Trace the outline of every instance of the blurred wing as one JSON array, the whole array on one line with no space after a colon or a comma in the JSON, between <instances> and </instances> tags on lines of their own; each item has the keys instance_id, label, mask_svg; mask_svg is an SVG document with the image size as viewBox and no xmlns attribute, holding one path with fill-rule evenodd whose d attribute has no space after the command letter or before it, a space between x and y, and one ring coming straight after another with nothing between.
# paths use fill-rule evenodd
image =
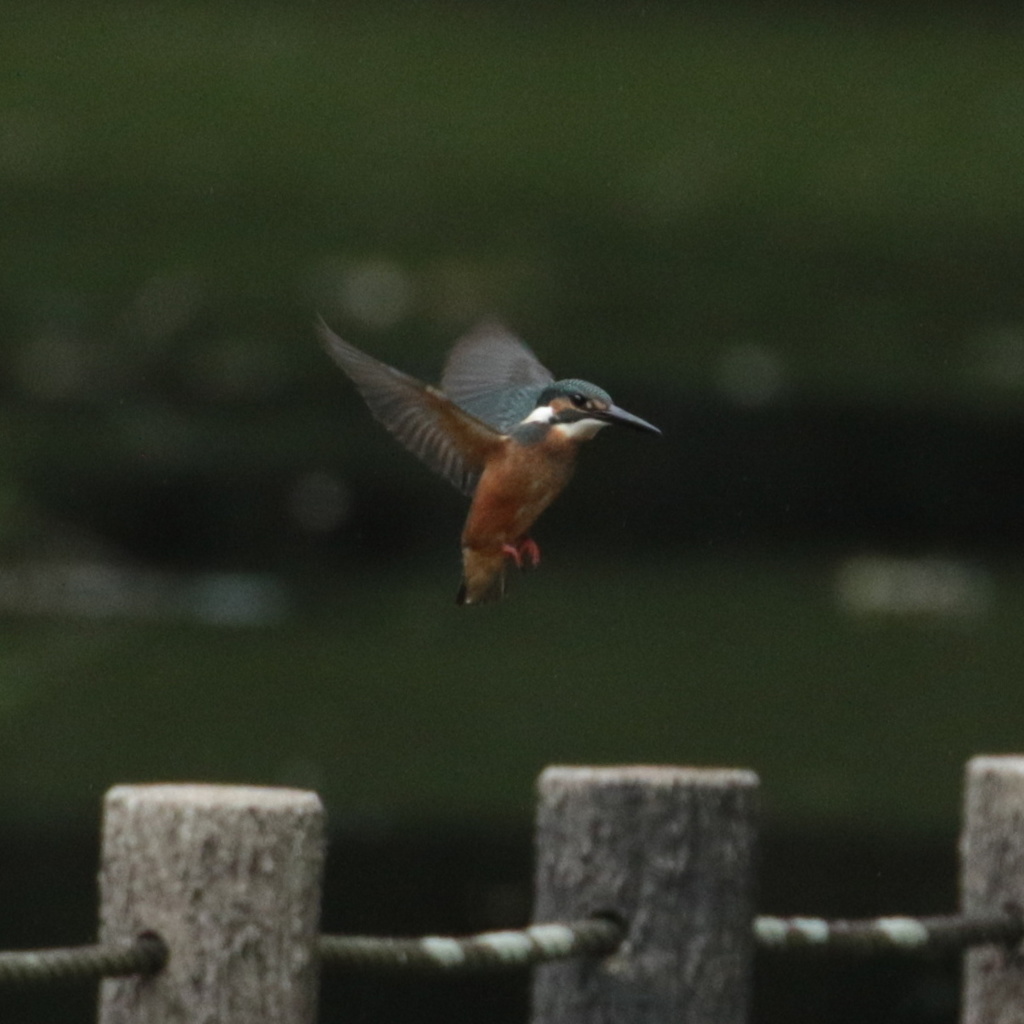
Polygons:
<instances>
[{"instance_id":1,"label":"blurred wing","mask_svg":"<svg viewBox=\"0 0 1024 1024\"><path fill-rule=\"evenodd\" d=\"M500 324L488 321L480 325L456 343L449 356L441 381L441 390L462 408L501 432L509 431L532 411L538 392L555 379L524 343Z\"/></svg>"},{"instance_id":2,"label":"blurred wing","mask_svg":"<svg viewBox=\"0 0 1024 1024\"><path fill-rule=\"evenodd\" d=\"M373 414L399 441L433 470L447 479L464 494L471 495L483 470L486 457L503 443L503 436L457 406L437 390L377 360L344 341L321 321L316 325L319 335L328 352L356 386Z\"/></svg>"}]
</instances>

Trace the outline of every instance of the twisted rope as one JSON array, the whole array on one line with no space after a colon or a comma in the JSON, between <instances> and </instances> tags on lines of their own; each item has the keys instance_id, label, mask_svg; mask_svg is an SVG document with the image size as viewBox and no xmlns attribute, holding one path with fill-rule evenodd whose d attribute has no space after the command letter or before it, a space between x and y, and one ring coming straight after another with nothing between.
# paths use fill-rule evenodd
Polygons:
<instances>
[{"instance_id":1,"label":"twisted rope","mask_svg":"<svg viewBox=\"0 0 1024 1024\"><path fill-rule=\"evenodd\" d=\"M99 944L67 948L0 952L0 984L13 985L99 979L105 977L155 974L163 968L168 958L168 950L162 939L152 934L144 934L130 944Z\"/></svg>"},{"instance_id":2,"label":"twisted rope","mask_svg":"<svg viewBox=\"0 0 1024 1024\"><path fill-rule=\"evenodd\" d=\"M980 917L948 916L921 917L893 916L862 920L830 920L806 917L787 918L763 916L755 920L754 930L756 946L767 950L786 951L802 949L864 954L891 952L936 954L961 950L970 946L984 944L1015 944L1024 939L1024 918L1005 916Z\"/></svg>"},{"instance_id":3,"label":"twisted rope","mask_svg":"<svg viewBox=\"0 0 1024 1024\"><path fill-rule=\"evenodd\" d=\"M317 949L324 965L348 970L413 971L450 974L523 969L545 963L579 956L602 957L614 952L627 936L625 926L609 918L598 917L574 922L531 925L521 930L488 932L459 938L434 936L398 939L361 936L321 935ZM937 954L984 944L1014 944L1024 941L1024 919L1008 916L965 917L959 916L914 917L894 916L863 920L828 920L820 918L760 916L754 921L753 936L758 948L771 951L818 951L867 955L885 952ZM161 937L148 932L129 944L99 944L76 947L0 953L0 986L157 974L166 964L170 954Z\"/></svg>"},{"instance_id":4,"label":"twisted rope","mask_svg":"<svg viewBox=\"0 0 1024 1024\"><path fill-rule=\"evenodd\" d=\"M395 939L360 936L321 936L319 950L324 965L346 969L369 969L391 971L415 970L450 973L465 973L499 969L517 969L574 956L604 956L613 953L626 936L624 927L609 919L596 918L567 924L535 925L520 931L494 932L460 938ZM893 916L862 920L827 920L823 918L759 916L752 929L758 949L787 952L810 951L866 955L889 952L934 955L983 944L1013 944L1024 940L1024 920L1006 916L976 917L948 916L924 917Z\"/></svg>"},{"instance_id":5,"label":"twisted rope","mask_svg":"<svg viewBox=\"0 0 1024 1024\"><path fill-rule=\"evenodd\" d=\"M593 918L574 922L533 925L517 931L496 931L458 938L433 936L409 939L323 935L319 941L319 952L324 965L348 969L370 969L390 971L420 971L458 973L520 969L555 960L579 956L605 956L617 948L626 934L624 927L611 919Z\"/></svg>"}]
</instances>

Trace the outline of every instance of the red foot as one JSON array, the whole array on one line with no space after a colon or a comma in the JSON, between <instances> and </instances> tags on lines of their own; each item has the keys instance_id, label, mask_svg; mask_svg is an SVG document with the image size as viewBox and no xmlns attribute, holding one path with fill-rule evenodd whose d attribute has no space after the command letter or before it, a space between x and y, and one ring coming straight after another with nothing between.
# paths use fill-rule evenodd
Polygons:
<instances>
[{"instance_id":1,"label":"red foot","mask_svg":"<svg viewBox=\"0 0 1024 1024\"><path fill-rule=\"evenodd\" d=\"M540 553L538 545L530 538L522 538L515 544L504 544L502 548L504 554L510 557L521 570L524 566L524 559L531 568L536 568L540 562Z\"/></svg>"},{"instance_id":2,"label":"red foot","mask_svg":"<svg viewBox=\"0 0 1024 1024\"><path fill-rule=\"evenodd\" d=\"M540 562L540 551L536 542L529 538L524 538L519 541L519 555L530 563L531 568L535 568L539 566Z\"/></svg>"}]
</instances>

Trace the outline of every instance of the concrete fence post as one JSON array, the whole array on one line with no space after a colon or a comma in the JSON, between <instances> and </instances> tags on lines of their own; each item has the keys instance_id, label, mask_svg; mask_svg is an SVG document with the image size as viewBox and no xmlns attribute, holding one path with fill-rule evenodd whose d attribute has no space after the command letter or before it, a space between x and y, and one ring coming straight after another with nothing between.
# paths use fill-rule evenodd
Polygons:
<instances>
[{"instance_id":1,"label":"concrete fence post","mask_svg":"<svg viewBox=\"0 0 1024 1024\"><path fill-rule=\"evenodd\" d=\"M967 762L964 823L961 839L961 910L965 915L1024 914L1024 756L976 757ZM962 1024L1022 1024L1024 1020L1024 959L1020 952L991 944L970 949L964 956Z\"/></svg>"},{"instance_id":2,"label":"concrete fence post","mask_svg":"<svg viewBox=\"0 0 1024 1024\"><path fill-rule=\"evenodd\" d=\"M553 767L541 774L537 832L536 923L567 920L608 913L625 923L628 932L621 948L601 961L581 960L543 966L535 971L532 1024L743 1024L747 1019L751 983L754 868L758 779L751 771L645 767L574 768Z\"/></svg>"},{"instance_id":3,"label":"concrete fence post","mask_svg":"<svg viewBox=\"0 0 1024 1024\"><path fill-rule=\"evenodd\" d=\"M169 947L169 963L157 977L107 979L101 985L99 1023L109 1024L313 1024L316 1013L318 972L316 953L324 848L324 816L319 798L313 793L287 789L198 785L115 786L105 798L100 881L102 942L131 939L148 930L158 933Z\"/></svg>"}]
</instances>

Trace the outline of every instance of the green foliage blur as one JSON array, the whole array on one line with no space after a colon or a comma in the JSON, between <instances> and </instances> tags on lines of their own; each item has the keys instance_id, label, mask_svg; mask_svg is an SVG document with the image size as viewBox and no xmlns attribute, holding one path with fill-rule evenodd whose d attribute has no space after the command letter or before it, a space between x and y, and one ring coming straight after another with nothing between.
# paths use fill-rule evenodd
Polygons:
<instances>
[{"instance_id":1,"label":"green foliage blur","mask_svg":"<svg viewBox=\"0 0 1024 1024\"><path fill-rule=\"evenodd\" d=\"M20 818L95 817L103 789L117 782L193 779L314 786L334 813L525 820L536 773L548 762L730 763L762 772L771 814L793 821L843 821L896 831L955 826L961 765L970 754L1021 749L1024 712L1016 692L1024 592L1018 548L1024 366L1024 29L977 12L645 4L160 3L32 4L6 10L0 48L0 812ZM537 534L546 559L499 608L455 609L461 500L391 443L316 344L311 326L317 312L353 342L416 375L435 380L450 341L484 315L504 318L558 374L591 377L666 437L602 436Z\"/></svg>"}]
</instances>

